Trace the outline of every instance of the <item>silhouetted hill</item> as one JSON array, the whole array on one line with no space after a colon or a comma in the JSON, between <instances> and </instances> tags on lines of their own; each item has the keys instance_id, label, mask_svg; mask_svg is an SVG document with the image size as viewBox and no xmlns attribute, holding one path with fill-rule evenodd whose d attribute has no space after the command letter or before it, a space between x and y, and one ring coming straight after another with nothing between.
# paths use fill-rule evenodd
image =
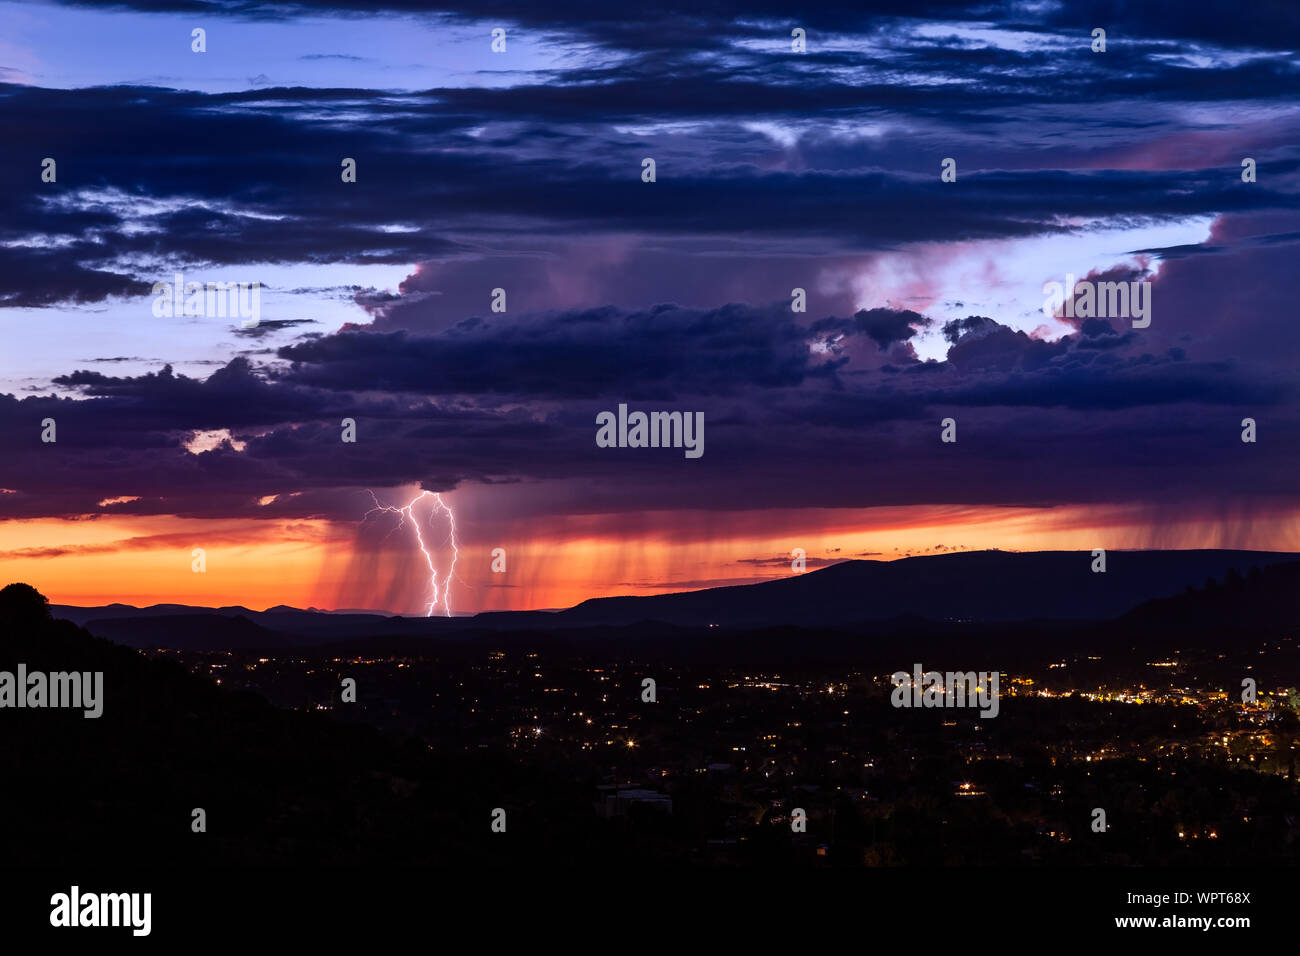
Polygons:
<instances>
[{"instance_id":1,"label":"silhouetted hill","mask_svg":"<svg viewBox=\"0 0 1300 956\"><path fill-rule=\"evenodd\" d=\"M986 551L911 558L890 562L851 561L777 581L669 595L594 599L552 616L553 624L586 625L652 620L682 625L759 626L840 626L918 616L934 621L1003 622L1041 620L1108 620L1146 600L1173 595L1212 576L1222 578L1231 567L1246 568L1300 560L1300 555L1268 552L1195 550L1187 551L1108 551L1106 573L1092 573L1090 552L1016 552Z\"/></svg>"},{"instance_id":2,"label":"silhouetted hill","mask_svg":"<svg viewBox=\"0 0 1300 956\"><path fill-rule=\"evenodd\" d=\"M304 641L261 627L242 615L227 616L211 613L191 613L179 615L164 615L145 617L117 617L89 622L94 635L134 648L163 648L185 650L211 650L257 648L286 648L303 645Z\"/></svg>"},{"instance_id":3,"label":"silhouetted hill","mask_svg":"<svg viewBox=\"0 0 1300 956\"><path fill-rule=\"evenodd\" d=\"M102 672L102 716L88 720L81 709L0 708L0 765L6 770L6 785L0 788L0 818L6 822L2 866L82 868L86 866L342 864L440 865L557 858L576 851L561 841L592 827L588 791L579 783L516 767L503 754L431 754L423 743L386 735L366 724L340 721L326 711L278 709L253 692L237 690L239 672L216 671L226 687L191 673L179 664L91 636L69 621L49 618L43 597L25 585L12 585L0 594L0 670L15 675L21 662L28 672ZM492 840L487 825L468 833L466 819L483 819L492 806L507 806L523 832L509 841ZM192 832L192 810L206 810L207 833ZM358 698L376 692L362 680Z\"/></svg>"},{"instance_id":4,"label":"silhouetted hill","mask_svg":"<svg viewBox=\"0 0 1300 956\"><path fill-rule=\"evenodd\" d=\"M91 632L137 646L207 648L304 646L375 637L418 638L457 636L470 632L620 627L650 621L683 627L760 628L787 626L811 628L864 628L908 619L947 623L1071 622L1112 620L1146 601L1177 595L1209 578L1223 579L1233 567L1244 571L1300 560L1294 553L1209 550L1109 552L1106 573L1093 573L1091 552L968 552L884 561L848 561L819 570L762 583L652 596L595 598L563 611L490 612L462 618L407 617L304 611L278 606L262 613L239 607L208 609L165 604L139 610L118 604L103 608L53 607L53 614L81 623Z\"/></svg>"},{"instance_id":5,"label":"silhouetted hill","mask_svg":"<svg viewBox=\"0 0 1300 956\"><path fill-rule=\"evenodd\" d=\"M1252 570L1231 572L1223 578L1211 580L1178 596L1147 601L1124 615L1119 623L1130 628L1154 626L1182 631L1287 628L1300 626L1300 561Z\"/></svg>"},{"instance_id":6,"label":"silhouetted hill","mask_svg":"<svg viewBox=\"0 0 1300 956\"><path fill-rule=\"evenodd\" d=\"M786 860L789 827L755 828L751 809L770 810L774 799L814 800L837 815L830 846L851 866L887 851L893 863L1027 863L1037 859L1068 864L1142 861L1293 862L1294 775L1206 763L1189 754L1166 768L1128 748L1153 745L1170 721L1184 740L1200 741L1219 718L1184 709L1017 695L972 744L1014 757L969 761L941 717L891 707L885 694L861 685L849 697L745 688L710 676L709 659L733 675L737 649L763 648L783 674L806 665L833 643L852 656L852 675L945 659L969 668L1022 662L1021 648L1059 658L1058 636L1085 643L1111 635L1118 651L1129 640L1112 623L1024 627L900 618L871 632L782 627L748 631L641 624L591 630L609 661L638 661L623 673L596 673L592 641L572 656L553 653L580 632L552 629L526 637L533 646L512 665L497 663L494 645L521 634L479 629L473 641L424 643L433 653L413 668L361 667L325 649L303 664L312 681L289 681L293 709L278 709L239 685L284 688L289 669L272 660L264 670L239 653L192 660L193 674L166 656L148 657L50 617L40 595L20 584L0 590L0 669L103 671L103 717L87 721L79 710L0 709L0 764L11 772L0 796L5 866L58 866L78 873L91 864L199 867L228 864L396 867L415 865L528 867L560 861L589 873L658 861L708 862L713 835L743 825L752 836L740 861ZM593 810L592 793L611 771L572 731L545 732L523 749L508 743L521 721L519 678L539 677L534 695L573 679L602 709L592 713L624 725L635 714L637 747L619 760L661 779L672 766L672 814L602 820ZM1102 794L1122 792L1128 828L1117 831L1128 843L1043 842L1032 822L1054 825L1056 812L1084 822ZM1183 595L1164 606L1179 615L1284 594L1300 572L1280 565L1240 582ZM743 752L776 721L798 728L793 777L773 784ZM639 679L654 653L624 654L630 640L680 648L692 665L660 683L656 707L642 707ZM1213 822L1253 818L1224 839L1181 841L1171 811L1182 802ZM831 767L848 748L872 759L871 797L839 795L842 772ZM1095 746L1104 739L1128 752L1085 768L1050 756L1047 746ZM991 766L987 791L977 803L953 795L950 781L964 779L972 765ZM509 809L509 839L488 830L488 810ZM338 703L339 676L357 676L358 703ZM1270 725L1283 760L1289 752L1287 712ZM1122 680L1123 655L1106 653L1107 677ZM383 653L413 639L377 639L363 649ZM191 832L191 810L207 811L207 833ZM1152 657L1140 650L1128 658L1141 676ZM935 632L959 658L933 655ZM582 702L566 696L554 705L567 715ZM1101 657L1085 657L1070 666L1103 667ZM368 722L389 717L397 721L382 733ZM1144 639L1163 630L1143 625L1132 633ZM727 760L716 770L710 749L716 745ZM1227 677L1236 680L1242 668L1227 661ZM1058 783L1064 802L1046 804ZM936 826L944 812L960 826ZM968 653L977 635L981 658ZM985 634L1002 643L992 654ZM690 686L705 696L679 697ZM1010 827L1008 812L1027 825Z\"/></svg>"},{"instance_id":7,"label":"silhouetted hill","mask_svg":"<svg viewBox=\"0 0 1300 956\"><path fill-rule=\"evenodd\" d=\"M109 620L121 618L137 618L220 613L217 609L179 604L160 604L144 607L139 607L118 603L96 607L82 607L67 605L52 605L51 610L55 617L72 622L83 627L91 620ZM247 614L253 612L243 609Z\"/></svg>"},{"instance_id":8,"label":"silhouetted hill","mask_svg":"<svg viewBox=\"0 0 1300 956\"><path fill-rule=\"evenodd\" d=\"M96 635L135 647L207 650L311 646L328 642L381 635L425 638L464 627L467 618L440 619L410 618L360 613L347 614L277 607L260 613L243 607L209 608L178 605L155 605L144 609L115 604L102 608L53 605L52 612L56 617L76 623Z\"/></svg>"}]
</instances>

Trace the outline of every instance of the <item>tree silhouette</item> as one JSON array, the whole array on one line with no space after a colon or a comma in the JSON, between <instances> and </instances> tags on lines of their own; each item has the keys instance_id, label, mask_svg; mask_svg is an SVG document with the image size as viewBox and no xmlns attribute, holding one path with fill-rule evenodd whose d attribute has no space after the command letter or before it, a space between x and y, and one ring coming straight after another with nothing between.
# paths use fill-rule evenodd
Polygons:
<instances>
[{"instance_id":1,"label":"tree silhouette","mask_svg":"<svg viewBox=\"0 0 1300 956\"><path fill-rule=\"evenodd\" d=\"M24 583L11 583L0 590L0 621L18 625L37 625L49 621L51 617L48 599L32 586Z\"/></svg>"}]
</instances>

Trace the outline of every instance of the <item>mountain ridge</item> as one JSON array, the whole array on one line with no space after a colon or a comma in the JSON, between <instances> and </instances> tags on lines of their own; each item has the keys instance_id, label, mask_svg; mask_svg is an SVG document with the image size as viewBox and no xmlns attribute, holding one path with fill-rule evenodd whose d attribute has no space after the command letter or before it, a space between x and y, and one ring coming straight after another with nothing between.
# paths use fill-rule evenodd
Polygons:
<instances>
[{"instance_id":1,"label":"mountain ridge","mask_svg":"<svg viewBox=\"0 0 1300 956\"><path fill-rule=\"evenodd\" d=\"M261 613L238 605L214 608L159 603L143 609L117 603L100 608L54 605L51 611L98 635L133 646L214 649L308 646L365 637L447 637L466 632L614 627L650 622L681 627L751 628L781 626L851 628L910 618L936 622L992 624L1032 621L1102 621L1116 619L1149 601L1173 597L1212 579L1300 561L1298 553L1196 549L1175 551L1108 551L1105 573L1093 573L1091 551L977 551L905 558L892 561L850 560L809 572L769 581L657 595L592 598L560 611L498 611L448 618L301 610L280 604Z\"/></svg>"}]
</instances>

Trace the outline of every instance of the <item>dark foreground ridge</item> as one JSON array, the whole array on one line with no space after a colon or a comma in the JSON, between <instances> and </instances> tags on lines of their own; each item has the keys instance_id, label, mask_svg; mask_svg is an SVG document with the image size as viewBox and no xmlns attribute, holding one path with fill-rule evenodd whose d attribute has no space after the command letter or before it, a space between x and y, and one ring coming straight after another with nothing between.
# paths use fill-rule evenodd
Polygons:
<instances>
[{"instance_id":1,"label":"dark foreground ridge","mask_svg":"<svg viewBox=\"0 0 1300 956\"><path fill-rule=\"evenodd\" d=\"M0 789L7 865L343 864L612 867L646 862L703 865L1294 865L1300 844L1296 716L1299 563L1262 568L1149 602L1111 623L994 625L901 620L879 629L625 627L505 632L479 629L460 641L374 635L325 647L243 652L138 651L91 635L71 622L52 618L43 597L23 584L0 591L0 669L103 671L103 715L90 721L76 711L0 709L0 758L12 784ZM888 674L916 664L943 670L998 670L1002 675L1000 713L891 707ZM1257 680L1261 705L1245 709L1238 696L1244 674ZM1106 808L1112 829L1101 835L1089 829L1095 807ZM807 811L807 832L790 830L795 807ZM496 807L507 812L507 833L489 828ZM356 678L356 701L339 699L344 678ZM193 809L206 812L207 832L191 831ZM641 696L646 677L658 681L655 702Z\"/></svg>"},{"instance_id":2,"label":"dark foreground ridge","mask_svg":"<svg viewBox=\"0 0 1300 956\"><path fill-rule=\"evenodd\" d=\"M20 661L32 671L103 671L105 705L101 718L86 721L79 711L0 709L0 758L8 783L0 789L0 818L8 822L4 866L219 864L438 863L505 860L513 853L561 852L547 840L580 836L582 829L565 823L590 805L572 798L573 782L515 768L503 755L431 754L423 744L317 713L275 707L256 692L231 690L193 674L174 661L155 658L93 636L68 621L51 619L46 599L27 585L13 584L0 593L0 671L13 671ZM512 797L522 819L535 812L553 823L508 843L487 841L487 828L466 828L467 816L486 819L486 809ZM203 807L211 823L208 834L191 833L191 811Z\"/></svg>"}]
</instances>

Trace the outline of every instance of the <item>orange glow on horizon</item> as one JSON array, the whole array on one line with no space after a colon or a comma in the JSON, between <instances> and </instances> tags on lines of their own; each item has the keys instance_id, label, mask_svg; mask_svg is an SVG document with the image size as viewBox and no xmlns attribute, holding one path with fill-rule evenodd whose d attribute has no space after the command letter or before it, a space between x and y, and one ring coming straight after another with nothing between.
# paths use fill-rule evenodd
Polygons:
<instances>
[{"instance_id":1,"label":"orange glow on horizon","mask_svg":"<svg viewBox=\"0 0 1300 956\"><path fill-rule=\"evenodd\" d=\"M567 607L596 596L657 594L790 576L792 548L806 551L808 571L848 559L893 560L912 555L995 548L1014 551L1161 548L1233 548L1281 551L1300 551L1296 513L1225 524L1221 519L1153 520L1149 509L1099 505L1044 508L910 506L872 509L802 509L777 512L668 512L652 515L572 515L494 520L470 507L467 521L458 511L461 545L451 607L456 614L493 610ZM372 609L412 615L423 614L425 574L411 564L403 538L396 534L379 558L357 551L357 523L304 520L185 519L168 516L106 516L92 520L41 519L0 522L0 584L21 580L41 590L53 603L78 605L182 603L211 606L242 605L258 611L277 604L305 607ZM490 571L494 547L507 549L507 573ZM191 571L193 548L206 550L206 574Z\"/></svg>"}]
</instances>

